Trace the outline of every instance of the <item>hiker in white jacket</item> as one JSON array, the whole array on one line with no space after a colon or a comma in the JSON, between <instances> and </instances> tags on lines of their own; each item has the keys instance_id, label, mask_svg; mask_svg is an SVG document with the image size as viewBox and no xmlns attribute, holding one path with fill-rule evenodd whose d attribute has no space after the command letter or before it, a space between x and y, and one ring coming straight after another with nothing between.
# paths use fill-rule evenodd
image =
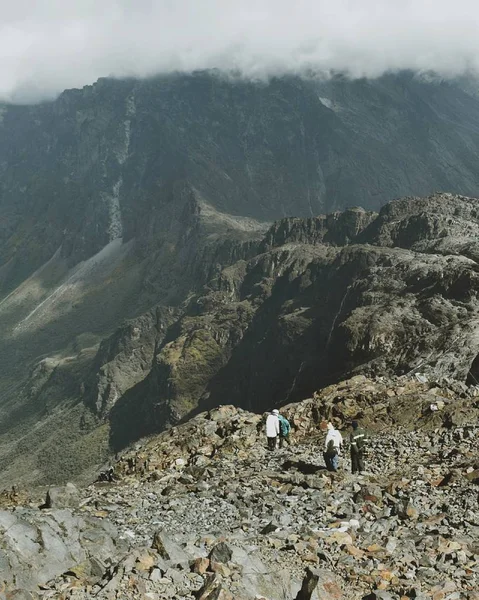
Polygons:
<instances>
[{"instance_id":1,"label":"hiker in white jacket","mask_svg":"<svg viewBox=\"0 0 479 600\"><path fill-rule=\"evenodd\" d=\"M328 421L327 428L327 433L325 441L325 445L324 458L326 466L329 471L337 471L339 464L339 456L341 452L343 441L341 433L335 429L332 423Z\"/></svg>"},{"instance_id":2,"label":"hiker in white jacket","mask_svg":"<svg viewBox=\"0 0 479 600\"><path fill-rule=\"evenodd\" d=\"M273 409L266 419L266 433L268 445L268 450L274 450L276 447L276 440L279 435L280 431L279 417L278 419L279 412L277 409Z\"/></svg>"}]
</instances>

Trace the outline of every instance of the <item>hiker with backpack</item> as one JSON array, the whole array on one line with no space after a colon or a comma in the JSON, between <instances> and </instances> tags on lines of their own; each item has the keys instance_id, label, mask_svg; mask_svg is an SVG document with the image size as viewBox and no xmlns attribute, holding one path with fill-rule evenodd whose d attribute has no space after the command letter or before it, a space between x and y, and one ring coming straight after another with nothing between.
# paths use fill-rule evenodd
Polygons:
<instances>
[{"instance_id":1,"label":"hiker with backpack","mask_svg":"<svg viewBox=\"0 0 479 600\"><path fill-rule=\"evenodd\" d=\"M327 433L325 441L325 450L323 454L327 470L336 472L339 466L339 457L342 447L343 441L341 433L337 430L331 422L327 422Z\"/></svg>"},{"instance_id":2,"label":"hiker with backpack","mask_svg":"<svg viewBox=\"0 0 479 600\"><path fill-rule=\"evenodd\" d=\"M351 424L353 430L350 435L350 448L352 472L353 474L357 472L360 473L364 470L364 454L367 443L367 436L365 431L359 427L358 421L353 420Z\"/></svg>"},{"instance_id":3,"label":"hiker with backpack","mask_svg":"<svg viewBox=\"0 0 479 600\"><path fill-rule=\"evenodd\" d=\"M291 428L290 424L288 420L284 415L278 414L279 423L280 427L279 440L279 448L283 448L284 444L290 445L289 435Z\"/></svg>"},{"instance_id":4,"label":"hiker with backpack","mask_svg":"<svg viewBox=\"0 0 479 600\"><path fill-rule=\"evenodd\" d=\"M270 451L274 450L276 447L276 440L280 433L280 425L278 416L280 411L274 408L268 416L266 420L266 432L268 447Z\"/></svg>"}]
</instances>

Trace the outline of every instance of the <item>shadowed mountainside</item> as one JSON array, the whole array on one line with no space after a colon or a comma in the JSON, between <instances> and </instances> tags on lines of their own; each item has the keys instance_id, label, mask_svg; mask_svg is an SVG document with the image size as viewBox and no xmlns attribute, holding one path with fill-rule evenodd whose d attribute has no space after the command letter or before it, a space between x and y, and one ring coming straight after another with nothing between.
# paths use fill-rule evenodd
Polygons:
<instances>
[{"instance_id":1,"label":"shadowed mountainside","mask_svg":"<svg viewBox=\"0 0 479 600\"><path fill-rule=\"evenodd\" d=\"M76 474L143 436L154 433L196 412L226 402L257 411L310 396L316 389L361 372L371 376L422 372L434 379L457 379L474 383L479 379L478 291L479 205L475 199L444 194L422 199L407 198L388 205L378 214L358 209L307 219L283 219L264 232L257 228L230 230L226 240L211 232L212 217L195 213L196 229L184 248L183 263L175 264L185 272L196 272L199 289L176 306L161 304L128 321L98 345L99 335L78 334L65 353L53 353L36 361L26 382L19 379L11 402L3 404L1 459L6 478L25 477L41 480ZM114 255L122 266L129 260L128 245L120 245L104 264L98 256L91 271L83 263L85 298L80 301L75 283L10 330L10 347L19 349L27 334L37 341L55 330L67 337L62 329L72 316L69 302L80 302L79 310L93 310L94 303L103 303L107 318L115 315L107 310L118 278L110 278ZM17 298L18 292L5 302L7 314Z\"/></svg>"},{"instance_id":2,"label":"shadowed mountainside","mask_svg":"<svg viewBox=\"0 0 479 600\"><path fill-rule=\"evenodd\" d=\"M442 190L476 196L479 180L476 157L479 149L479 99L453 83L426 79L407 73L370 80L351 81L339 76L326 81L291 78L273 79L267 83L232 80L207 72L186 76L159 77L140 81L102 79L92 86L64 92L56 101L34 106L2 106L0 122L0 283L4 292L10 291L59 251L71 266L95 254L115 239L136 240L137 252L149 254L159 246L172 245L183 228L184 210L192 190L198 199L220 213L266 221L292 216L312 216L356 205L375 210L396 197L427 194Z\"/></svg>"},{"instance_id":3,"label":"shadowed mountainside","mask_svg":"<svg viewBox=\"0 0 479 600\"><path fill-rule=\"evenodd\" d=\"M439 195L425 199L405 199L386 206L378 216L358 209L327 217L303 220L287 219L274 225L259 245L257 255L227 267L185 306L184 314L171 326L155 355L149 377L118 400L111 411L112 442L118 448L142 434L154 432L166 422L174 423L198 405L203 409L230 402L251 410L263 410L311 395L313 391L352 374L385 375L424 372L433 379L451 378L476 383L479 348L478 317L476 302L479 280L477 262L479 223L478 200ZM93 388L100 398L112 394L112 381L100 370ZM109 356L108 369L117 360Z\"/></svg>"}]
</instances>

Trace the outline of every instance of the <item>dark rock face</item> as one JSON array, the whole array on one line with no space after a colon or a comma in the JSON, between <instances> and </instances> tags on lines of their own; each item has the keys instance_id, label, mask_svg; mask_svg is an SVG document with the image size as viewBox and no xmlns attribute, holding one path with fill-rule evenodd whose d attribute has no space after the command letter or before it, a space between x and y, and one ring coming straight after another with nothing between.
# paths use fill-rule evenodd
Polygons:
<instances>
[{"instance_id":1,"label":"dark rock face","mask_svg":"<svg viewBox=\"0 0 479 600\"><path fill-rule=\"evenodd\" d=\"M209 282L205 294L194 296L159 348L142 392L129 407L127 398L119 401L110 413L113 447L123 446L119 433L120 422L129 422L130 442L142 433L153 433L164 419L173 424L196 407L207 408L230 402L253 411L299 399L350 374L390 375L422 372L435 379L449 378L474 383L471 378L478 378L476 357L479 353L478 316L475 300L479 284L477 262L457 252L462 245L472 257L478 249L475 234L477 201L441 195L424 200L410 199L388 205L377 218L367 212L361 218L365 228L357 226L357 234L347 246L337 246L335 236L344 239L342 231L328 230L329 245L322 232L327 219L289 220L275 224L265 237L255 257L231 265ZM405 230L407 234L400 248L398 239ZM429 221L435 227L423 227ZM309 234L313 243L305 243ZM333 222L340 223L344 215Z\"/></svg>"},{"instance_id":2,"label":"dark rock face","mask_svg":"<svg viewBox=\"0 0 479 600\"><path fill-rule=\"evenodd\" d=\"M141 237L144 252L178 237L191 192L220 212L266 221L288 216L311 216L357 204L373 210L392 199L410 194L426 195L439 189L474 195L479 182L479 174L475 159L479 145L479 101L453 84L426 83L407 73L371 81L349 81L338 77L326 82L289 78L275 79L267 84L229 81L213 74L201 73L191 76L172 76L141 81L104 79L83 89L66 91L54 102L31 107L2 107L0 154L0 250L3 258L2 281L9 292L61 248L62 255L75 263L94 254L115 238L131 239Z\"/></svg>"},{"instance_id":3,"label":"dark rock face","mask_svg":"<svg viewBox=\"0 0 479 600\"><path fill-rule=\"evenodd\" d=\"M229 562L232 558L232 552L226 543L220 542L214 546L209 555L210 562L224 563L225 564Z\"/></svg>"}]
</instances>

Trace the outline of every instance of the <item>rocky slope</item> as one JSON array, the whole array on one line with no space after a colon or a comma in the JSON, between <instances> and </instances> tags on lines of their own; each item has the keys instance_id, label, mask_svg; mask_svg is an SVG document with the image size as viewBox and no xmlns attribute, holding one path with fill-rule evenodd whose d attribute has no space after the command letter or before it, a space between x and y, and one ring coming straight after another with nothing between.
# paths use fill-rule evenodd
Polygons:
<instances>
[{"instance_id":1,"label":"rocky slope","mask_svg":"<svg viewBox=\"0 0 479 600\"><path fill-rule=\"evenodd\" d=\"M198 405L203 409L227 402L252 410L261 410L309 395L313 390L356 372L383 375L423 371L435 377L475 381L478 346L476 297L478 280L475 234L477 230L476 201L442 195L426 199L411 199L392 203L377 216L355 209L335 216L305 220L285 220L274 225L266 235L253 258L235 263L210 280L203 293L193 297L155 352L151 370L145 380L116 402L109 414L112 446L119 450L124 443L154 431L164 423L175 423ZM112 382L100 371L94 390L111 390L105 382Z\"/></svg>"},{"instance_id":2,"label":"rocky slope","mask_svg":"<svg viewBox=\"0 0 479 600\"><path fill-rule=\"evenodd\" d=\"M55 480L92 474L88 470L131 443L205 409L229 402L254 412L303 398L322 387L356 373L383 375L423 372L435 378L477 383L479 347L477 302L479 213L478 200L441 193L427 198L408 198L390 203L377 214L359 208L308 219L291 218L278 221L266 230L253 221L196 208L185 217L188 231L168 262L161 253L145 258L145 266L156 256L162 276L158 281L147 270L140 272L132 253L135 245L116 242L81 264L62 284L13 327L11 319L44 294L43 282L56 273L63 260L60 255L3 301L0 311L5 326L4 351L5 376L2 380L0 462L6 482ZM143 290L146 306L166 289L179 291L178 282L183 281L177 300L154 305L101 341L102 336L138 299L131 290ZM30 363L30 376L25 382L21 374ZM38 360L38 343L46 353Z\"/></svg>"},{"instance_id":3,"label":"rocky slope","mask_svg":"<svg viewBox=\"0 0 479 600\"><path fill-rule=\"evenodd\" d=\"M477 486L479 479L476 444L479 422L478 388L452 382L448 385L426 380L426 376L370 379L358 376L323 390L307 400L283 407L293 425L292 446L271 453L266 450L263 416L228 405L213 409L124 453L115 465L115 483L97 483L77 492L72 486L50 489L50 506L38 509L40 491L8 493L3 496L4 511L0 511L0 561L4 586L14 598L187 599L339 600L478 599L479 573ZM347 448L339 472L333 475L324 469L321 453L324 440L318 425L331 417L347 439L349 420L359 417L372 433L365 474L351 476Z\"/></svg>"}]
</instances>

